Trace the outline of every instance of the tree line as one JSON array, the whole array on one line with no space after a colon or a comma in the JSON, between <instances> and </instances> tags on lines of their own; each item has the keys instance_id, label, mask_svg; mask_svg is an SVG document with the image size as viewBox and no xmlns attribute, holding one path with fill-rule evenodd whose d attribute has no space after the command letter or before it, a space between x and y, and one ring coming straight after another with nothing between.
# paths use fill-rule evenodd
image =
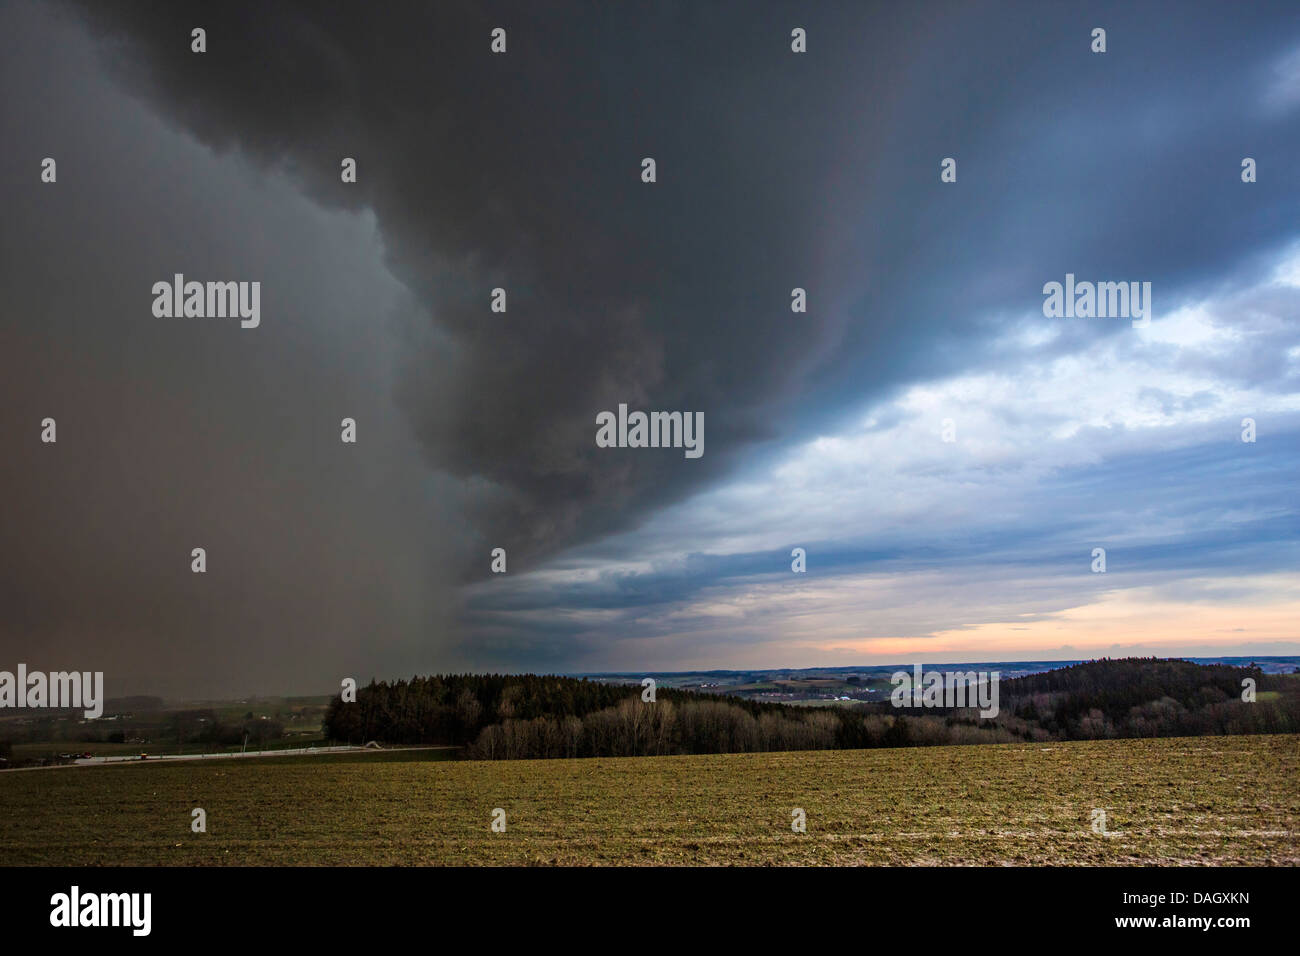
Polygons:
<instances>
[{"instance_id":1,"label":"tree line","mask_svg":"<svg viewBox=\"0 0 1300 956\"><path fill-rule=\"evenodd\" d=\"M840 707L802 707L661 688L652 704L641 700L641 688L559 676L519 675L445 675L371 684L358 690L356 702L331 701L323 727L335 742L460 745L471 758L494 759L648 755L890 747L1151 736L1300 732L1300 677L1263 674L1259 669L1151 659L1099 660L1001 682L1001 713L982 720L974 709L894 708L887 702ZM1250 704L1241 699L1243 677L1251 678L1266 698Z\"/></svg>"}]
</instances>

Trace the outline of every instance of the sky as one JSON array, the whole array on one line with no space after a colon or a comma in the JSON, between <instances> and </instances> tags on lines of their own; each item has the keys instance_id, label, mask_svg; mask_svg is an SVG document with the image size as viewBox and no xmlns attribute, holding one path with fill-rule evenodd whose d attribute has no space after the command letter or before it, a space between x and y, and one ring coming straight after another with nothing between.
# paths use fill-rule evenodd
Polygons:
<instances>
[{"instance_id":1,"label":"sky","mask_svg":"<svg viewBox=\"0 0 1300 956\"><path fill-rule=\"evenodd\" d=\"M104 670L107 692L194 696L329 692L342 680L455 671L627 672L982 660L1300 654L1300 175L1300 9L1292 3L247 3L42 3L0 1L0 289L0 668ZM179 273L197 281L260 281L261 323L153 315L153 284ZM597 447L596 415L619 408L704 413L704 450ZM1044 284L1081 280L1151 282L1151 322L1044 315ZM356 420L357 442L340 441L342 418ZM506 550L506 573L491 572L493 548ZM491 311L493 288L507 290L506 312ZM341 180L342 158L356 159L356 182ZM42 182L43 158L57 160L56 182ZM57 442L41 441L44 418L57 421Z\"/></svg>"}]
</instances>

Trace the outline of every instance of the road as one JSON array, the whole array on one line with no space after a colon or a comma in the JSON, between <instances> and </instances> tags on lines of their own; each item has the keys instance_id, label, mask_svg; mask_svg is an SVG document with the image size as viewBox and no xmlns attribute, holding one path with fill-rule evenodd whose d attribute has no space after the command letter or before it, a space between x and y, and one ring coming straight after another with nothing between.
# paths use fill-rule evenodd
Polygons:
<instances>
[{"instance_id":1,"label":"road","mask_svg":"<svg viewBox=\"0 0 1300 956\"><path fill-rule=\"evenodd\" d=\"M238 752L229 752L186 754L149 754L146 760L142 761L139 755L114 755L75 759L69 763L40 767L28 767L10 768L1 772L32 770L52 770L72 766L91 766L120 763L151 763L165 761L185 761L304 755L317 755L335 753L457 749L449 746L412 746L390 747L342 745Z\"/></svg>"}]
</instances>

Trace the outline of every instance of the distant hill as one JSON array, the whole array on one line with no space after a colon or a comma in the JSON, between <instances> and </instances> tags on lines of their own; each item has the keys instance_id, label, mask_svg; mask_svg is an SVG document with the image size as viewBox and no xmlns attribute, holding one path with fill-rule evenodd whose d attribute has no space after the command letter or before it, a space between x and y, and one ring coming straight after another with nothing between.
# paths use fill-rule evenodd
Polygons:
<instances>
[{"instance_id":1,"label":"distant hill","mask_svg":"<svg viewBox=\"0 0 1300 956\"><path fill-rule=\"evenodd\" d=\"M1002 686L1004 725L1019 730L1021 721L1039 739L1088 739L1114 737L1150 737L1283 732L1300 724L1300 675L1266 674L1260 668L1150 658L1095 661L1007 681ZM1254 681L1256 701L1243 701L1244 682Z\"/></svg>"},{"instance_id":2,"label":"distant hill","mask_svg":"<svg viewBox=\"0 0 1300 956\"><path fill-rule=\"evenodd\" d=\"M151 696L128 696L130 697L111 698L107 699L104 706L105 715L145 713L163 710L166 706L163 698Z\"/></svg>"}]
</instances>

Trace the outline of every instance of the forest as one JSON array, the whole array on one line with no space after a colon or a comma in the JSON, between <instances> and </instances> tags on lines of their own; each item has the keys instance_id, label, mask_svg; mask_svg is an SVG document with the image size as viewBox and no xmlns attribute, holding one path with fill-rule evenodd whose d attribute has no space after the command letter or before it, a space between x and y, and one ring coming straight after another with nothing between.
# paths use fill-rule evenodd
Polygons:
<instances>
[{"instance_id":1,"label":"forest","mask_svg":"<svg viewBox=\"0 0 1300 956\"><path fill-rule=\"evenodd\" d=\"M463 674L374 683L358 690L356 702L332 701L325 716L326 735L337 742L460 745L469 758L498 759L687 754L888 747L1085 739L1300 732L1300 679L1295 675L1267 675L1257 669L1147 658L1093 661L1001 682L1002 710L996 718L981 719L974 709L896 708L886 702L839 707L798 707L660 688L654 702L643 701L640 687L558 676ZM1256 701L1243 700L1243 679L1255 681Z\"/></svg>"}]
</instances>

